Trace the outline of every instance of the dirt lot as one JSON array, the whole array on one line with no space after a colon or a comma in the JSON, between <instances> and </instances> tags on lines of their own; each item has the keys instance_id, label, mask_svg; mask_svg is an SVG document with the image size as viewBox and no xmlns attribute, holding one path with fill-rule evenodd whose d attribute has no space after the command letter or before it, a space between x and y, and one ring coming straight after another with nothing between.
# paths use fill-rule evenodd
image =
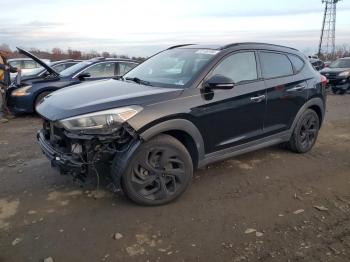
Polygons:
<instances>
[{"instance_id":1,"label":"dirt lot","mask_svg":"<svg viewBox=\"0 0 350 262\"><path fill-rule=\"evenodd\" d=\"M276 147L265 149L228 160L195 172L195 179L191 189L176 202L166 206L148 208L136 206L121 196L115 196L104 186L97 193L94 186L81 188L68 177L58 175L50 166L36 144L35 134L40 125L40 119L33 117L18 118L0 125L0 261L40 261L50 256L56 261L246 261L350 261L350 96L329 96L328 98L328 114L317 143L312 152L302 155L295 154Z\"/></svg>"}]
</instances>

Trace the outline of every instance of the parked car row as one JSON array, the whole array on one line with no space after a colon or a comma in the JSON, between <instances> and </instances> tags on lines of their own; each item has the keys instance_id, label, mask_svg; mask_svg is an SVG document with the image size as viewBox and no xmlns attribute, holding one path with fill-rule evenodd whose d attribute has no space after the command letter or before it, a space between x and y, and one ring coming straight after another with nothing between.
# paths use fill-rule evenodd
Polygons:
<instances>
[{"instance_id":1,"label":"parked car row","mask_svg":"<svg viewBox=\"0 0 350 262\"><path fill-rule=\"evenodd\" d=\"M48 64L34 55L22 49L18 48L19 52L27 56L41 66L38 70L24 75L23 79L13 81L11 86L7 90L7 103L8 107L12 112L17 114L22 113L34 113L36 105L47 95L54 91L70 86L79 84L88 81L101 80L123 75L139 63L136 61L126 59L106 58L96 58L89 60L80 62L75 60L71 60L58 62L52 64Z\"/></svg>"},{"instance_id":2,"label":"parked car row","mask_svg":"<svg viewBox=\"0 0 350 262\"><path fill-rule=\"evenodd\" d=\"M332 89L333 93L338 94L336 93L344 94L348 91L350 90L350 57L344 57L346 58L341 58L333 62L327 67L320 71L320 73L326 77L327 77L328 81L328 86Z\"/></svg>"},{"instance_id":3,"label":"parked car row","mask_svg":"<svg viewBox=\"0 0 350 262\"><path fill-rule=\"evenodd\" d=\"M25 73L30 73L34 70L40 68L42 66L35 61L30 58L12 58L14 59L10 59L7 61L9 65L16 68L21 69L22 73L27 74ZM16 73L11 73L11 75L10 75L12 79L18 74ZM47 59L42 59L43 62L48 63L51 61Z\"/></svg>"},{"instance_id":4,"label":"parked car row","mask_svg":"<svg viewBox=\"0 0 350 262\"><path fill-rule=\"evenodd\" d=\"M45 78L50 73L44 67L40 66L40 67L34 69L28 72L21 72L21 81L28 80L36 78ZM80 62L82 62L82 60L66 59L68 60L63 60L47 63L51 67L58 73ZM16 78L14 77L12 80Z\"/></svg>"},{"instance_id":5,"label":"parked car row","mask_svg":"<svg viewBox=\"0 0 350 262\"><path fill-rule=\"evenodd\" d=\"M325 113L327 79L314 69L306 56L295 49L276 45L255 43L236 43L227 45L191 45L175 46L159 53L137 66L135 61L115 59L95 59L79 63L59 73L33 56L50 74L43 79L23 83L22 88L10 90L10 101L16 111L33 111L36 103L36 110L43 119L43 127L36 136L43 152L55 167L63 174L70 174L77 179L83 179L91 174L111 176L117 191L122 191L134 202L144 205L158 205L171 202L184 193L191 183L194 169L240 154L277 144L284 143L293 151L299 153L308 152L315 144ZM38 96L42 92L58 90L43 98ZM92 83L91 79L104 79ZM124 75L109 79L112 75Z\"/></svg>"}]
</instances>

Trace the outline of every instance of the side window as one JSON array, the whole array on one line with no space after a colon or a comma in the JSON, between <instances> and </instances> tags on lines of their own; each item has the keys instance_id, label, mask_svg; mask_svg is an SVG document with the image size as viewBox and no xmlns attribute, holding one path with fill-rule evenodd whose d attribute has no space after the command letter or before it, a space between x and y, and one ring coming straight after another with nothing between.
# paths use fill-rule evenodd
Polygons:
<instances>
[{"instance_id":1,"label":"side window","mask_svg":"<svg viewBox=\"0 0 350 262\"><path fill-rule=\"evenodd\" d=\"M39 67L39 66L35 61L29 60L25 60L24 63L24 69L34 69Z\"/></svg>"},{"instance_id":2,"label":"side window","mask_svg":"<svg viewBox=\"0 0 350 262\"><path fill-rule=\"evenodd\" d=\"M10 61L9 64L10 65L13 67L17 68L21 68L22 66L21 65L21 61Z\"/></svg>"},{"instance_id":3,"label":"side window","mask_svg":"<svg viewBox=\"0 0 350 262\"><path fill-rule=\"evenodd\" d=\"M286 76L291 75L293 74L293 70L292 65L290 61L286 55L277 53L267 52L261 52L260 54L263 74L265 78L270 78Z\"/></svg>"},{"instance_id":4,"label":"side window","mask_svg":"<svg viewBox=\"0 0 350 262\"><path fill-rule=\"evenodd\" d=\"M296 72L297 73L301 71L304 65L304 61L302 59L295 55L288 55L289 58L293 65Z\"/></svg>"},{"instance_id":5,"label":"side window","mask_svg":"<svg viewBox=\"0 0 350 262\"><path fill-rule=\"evenodd\" d=\"M256 80L258 77L256 60L254 52L243 52L239 53L236 53L224 59L214 70L210 75L222 75L232 79L234 83L238 83L244 81Z\"/></svg>"},{"instance_id":6,"label":"side window","mask_svg":"<svg viewBox=\"0 0 350 262\"><path fill-rule=\"evenodd\" d=\"M84 69L84 73L90 73L91 77L92 78L111 77L115 76L115 64L114 62L110 62L108 63L100 63L96 64L85 70Z\"/></svg>"},{"instance_id":7,"label":"side window","mask_svg":"<svg viewBox=\"0 0 350 262\"><path fill-rule=\"evenodd\" d=\"M119 75L123 75L130 71L133 68L138 64L135 63L119 62Z\"/></svg>"}]
</instances>

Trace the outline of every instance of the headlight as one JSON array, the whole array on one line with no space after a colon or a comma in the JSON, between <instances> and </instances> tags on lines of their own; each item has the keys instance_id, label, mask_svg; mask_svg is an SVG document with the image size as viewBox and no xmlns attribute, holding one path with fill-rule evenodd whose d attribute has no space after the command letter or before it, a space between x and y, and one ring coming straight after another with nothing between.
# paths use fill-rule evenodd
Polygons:
<instances>
[{"instance_id":1,"label":"headlight","mask_svg":"<svg viewBox=\"0 0 350 262\"><path fill-rule=\"evenodd\" d=\"M134 116L142 110L142 107L138 106L128 106L119 108L101 111L64 119L58 122L66 129L72 131L80 131L81 133L94 134L109 134L119 129L121 124Z\"/></svg>"},{"instance_id":2,"label":"headlight","mask_svg":"<svg viewBox=\"0 0 350 262\"><path fill-rule=\"evenodd\" d=\"M22 96L26 96L30 94L31 93L26 91L28 90L32 87L30 85L28 86L22 87L14 90L13 92L12 90L11 96L18 96L16 97Z\"/></svg>"},{"instance_id":3,"label":"headlight","mask_svg":"<svg viewBox=\"0 0 350 262\"><path fill-rule=\"evenodd\" d=\"M345 71L341 73L340 72L339 76L345 76L346 77L350 75L350 71Z\"/></svg>"}]
</instances>

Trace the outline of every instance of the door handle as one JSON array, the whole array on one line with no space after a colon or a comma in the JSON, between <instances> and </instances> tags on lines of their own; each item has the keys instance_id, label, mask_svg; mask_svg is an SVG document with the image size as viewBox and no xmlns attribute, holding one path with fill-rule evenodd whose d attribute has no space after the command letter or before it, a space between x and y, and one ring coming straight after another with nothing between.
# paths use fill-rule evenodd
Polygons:
<instances>
[{"instance_id":1,"label":"door handle","mask_svg":"<svg viewBox=\"0 0 350 262\"><path fill-rule=\"evenodd\" d=\"M258 103L264 100L265 100L266 95L265 97L265 95L261 95L259 96L252 97L249 99L253 102L257 102Z\"/></svg>"},{"instance_id":2,"label":"door handle","mask_svg":"<svg viewBox=\"0 0 350 262\"><path fill-rule=\"evenodd\" d=\"M300 84L298 85L293 88L287 90L287 92L296 92L304 90L306 86L302 84Z\"/></svg>"}]
</instances>

